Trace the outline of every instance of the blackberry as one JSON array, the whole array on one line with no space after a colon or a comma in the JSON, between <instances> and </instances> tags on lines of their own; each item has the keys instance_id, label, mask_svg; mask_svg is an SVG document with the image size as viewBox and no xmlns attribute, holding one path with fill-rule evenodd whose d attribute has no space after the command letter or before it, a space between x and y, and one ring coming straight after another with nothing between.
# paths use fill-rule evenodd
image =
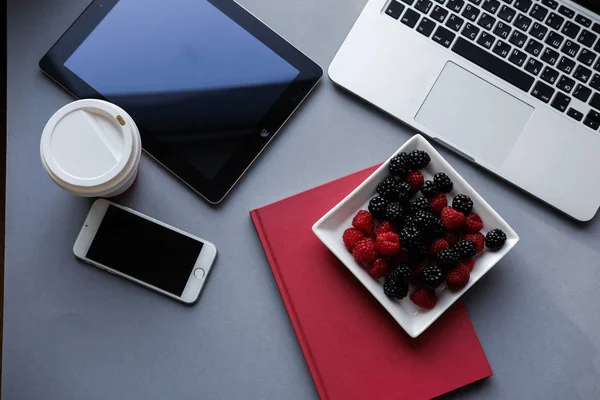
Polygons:
<instances>
[{"instance_id":1,"label":"blackberry","mask_svg":"<svg viewBox=\"0 0 600 400\"><path fill-rule=\"evenodd\" d=\"M445 173L441 172L434 175L434 183L435 183L438 190L443 193L449 193L453 188L453 183L449 177L445 174Z\"/></svg>"},{"instance_id":2,"label":"blackberry","mask_svg":"<svg viewBox=\"0 0 600 400\"><path fill-rule=\"evenodd\" d=\"M409 165L409 160L408 156L404 151L391 159L388 166L390 173L394 176L400 177L404 177L408 173L410 168Z\"/></svg>"},{"instance_id":3,"label":"blackberry","mask_svg":"<svg viewBox=\"0 0 600 400\"><path fill-rule=\"evenodd\" d=\"M412 274L411 272L411 268L406 264L399 264L390 274L390 276L394 279L400 282L406 282L408 283L410 279Z\"/></svg>"},{"instance_id":4,"label":"blackberry","mask_svg":"<svg viewBox=\"0 0 600 400\"><path fill-rule=\"evenodd\" d=\"M402 225L404 221L404 208L397 202L392 202L387 205L386 211L386 215L385 219L391 223L397 225Z\"/></svg>"},{"instance_id":5,"label":"blackberry","mask_svg":"<svg viewBox=\"0 0 600 400\"><path fill-rule=\"evenodd\" d=\"M382 220L386 219L386 212L389 202L385 199L379 196L378 196L371 199L369 203L368 208L369 212L376 218Z\"/></svg>"},{"instance_id":6,"label":"blackberry","mask_svg":"<svg viewBox=\"0 0 600 400\"><path fill-rule=\"evenodd\" d=\"M459 254L453 249L443 249L439 251L437 258L439 265L446 270L452 269L459 263L460 259Z\"/></svg>"},{"instance_id":7,"label":"blackberry","mask_svg":"<svg viewBox=\"0 0 600 400\"><path fill-rule=\"evenodd\" d=\"M468 259L477 256L477 248L475 244L472 240L468 240L462 239L464 240L459 240L453 248L457 253L461 259Z\"/></svg>"},{"instance_id":8,"label":"blackberry","mask_svg":"<svg viewBox=\"0 0 600 400\"><path fill-rule=\"evenodd\" d=\"M432 221L427 230L427 234L431 240L432 239L437 238L443 235L445 229L442 222L439 217L434 217L433 221Z\"/></svg>"},{"instance_id":9,"label":"blackberry","mask_svg":"<svg viewBox=\"0 0 600 400\"><path fill-rule=\"evenodd\" d=\"M455 196L452 202L452 207L458 211L459 211L466 215L470 213L472 211L473 207L473 202L469 196L462 194L457 194L459 195Z\"/></svg>"},{"instance_id":10,"label":"blackberry","mask_svg":"<svg viewBox=\"0 0 600 400\"><path fill-rule=\"evenodd\" d=\"M410 210L413 214L419 211L432 212L431 207L427 199L423 197L419 197L410 203Z\"/></svg>"},{"instance_id":11,"label":"blackberry","mask_svg":"<svg viewBox=\"0 0 600 400\"><path fill-rule=\"evenodd\" d=\"M501 229L495 229L489 232L488 232L485 238L485 245L491 250L498 250L503 247L507 239L506 235Z\"/></svg>"},{"instance_id":12,"label":"blackberry","mask_svg":"<svg viewBox=\"0 0 600 400\"><path fill-rule=\"evenodd\" d=\"M400 182L399 184L398 182L398 197L400 201L406 202L409 200L413 193L413 189L412 188L408 183L404 182Z\"/></svg>"},{"instance_id":13,"label":"blackberry","mask_svg":"<svg viewBox=\"0 0 600 400\"><path fill-rule=\"evenodd\" d=\"M419 170L425 168L429 163L431 159L429 155L425 151L415 150L408 154L409 166L413 169Z\"/></svg>"},{"instance_id":14,"label":"blackberry","mask_svg":"<svg viewBox=\"0 0 600 400\"><path fill-rule=\"evenodd\" d=\"M429 226L434 222L435 216L431 212L421 211L416 212L418 213L413 214L411 218L413 226L421 230L425 230L429 228Z\"/></svg>"},{"instance_id":15,"label":"blackberry","mask_svg":"<svg viewBox=\"0 0 600 400\"><path fill-rule=\"evenodd\" d=\"M401 299L405 297L408 293L408 283L397 280L390 275L385 279L384 287L383 285L385 295L392 299Z\"/></svg>"},{"instance_id":16,"label":"blackberry","mask_svg":"<svg viewBox=\"0 0 600 400\"><path fill-rule=\"evenodd\" d=\"M410 262L413 263L417 263L423 261L427 257L428 253L428 248L427 244L421 242L412 248L408 253L408 257Z\"/></svg>"},{"instance_id":17,"label":"blackberry","mask_svg":"<svg viewBox=\"0 0 600 400\"><path fill-rule=\"evenodd\" d=\"M417 228L411 227L405 227L400 234L400 239L403 246L404 247L409 250L414 248L418 246L422 241L422 237L421 233Z\"/></svg>"},{"instance_id":18,"label":"blackberry","mask_svg":"<svg viewBox=\"0 0 600 400\"><path fill-rule=\"evenodd\" d=\"M432 197L439 193L439 190L434 182L430 180L426 180L428 181L425 181L421 189L421 191L422 195L426 198Z\"/></svg>"},{"instance_id":19,"label":"blackberry","mask_svg":"<svg viewBox=\"0 0 600 400\"><path fill-rule=\"evenodd\" d=\"M399 184L397 180L392 177L388 177L379 184L376 189L377 193L382 197L388 200L394 201L398 199L399 193Z\"/></svg>"},{"instance_id":20,"label":"blackberry","mask_svg":"<svg viewBox=\"0 0 600 400\"><path fill-rule=\"evenodd\" d=\"M433 289L437 289L444 280L444 274L441 268L435 265L431 265L424 268L422 272L420 277L421 281L424 286Z\"/></svg>"}]
</instances>

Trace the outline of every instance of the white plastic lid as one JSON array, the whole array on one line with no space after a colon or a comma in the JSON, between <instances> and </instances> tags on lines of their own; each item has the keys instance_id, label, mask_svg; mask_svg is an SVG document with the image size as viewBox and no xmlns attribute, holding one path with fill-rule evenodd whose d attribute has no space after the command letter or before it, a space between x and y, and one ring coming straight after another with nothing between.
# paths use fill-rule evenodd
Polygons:
<instances>
[{"instance_id":1,"label":"white plastic lid","mask_svg":"<svg viewBox=\"0 0 600 400\"><path fill-rule=\"evenodd\" d=\"M123 115L123 110L107 102L93 99L85 99L68 104L56 112L47 123L42 133L41 148L42 162L53 179L66 188L72 186L86 188L96 187L108 183L124 171L132 158L136 157L136 149L139 145L136 140L139 136L137 128L128 115Z\"/></svg>"}]
</instances>

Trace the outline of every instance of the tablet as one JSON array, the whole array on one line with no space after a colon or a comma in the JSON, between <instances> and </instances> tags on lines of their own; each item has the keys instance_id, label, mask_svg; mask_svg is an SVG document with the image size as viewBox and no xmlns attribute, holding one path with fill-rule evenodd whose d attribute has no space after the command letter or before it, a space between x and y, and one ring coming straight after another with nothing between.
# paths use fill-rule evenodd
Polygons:
<instances>
[{"instance_id":1,"label":"tablet","mask_svg":"<svg viewBox=\"0 0 600 400\"><path fill-rule=\"evenodd\" d=\"M231 189L312 89L323 74L320 67L235 2L230 0L95 0L41 60L39 65L45 73L78 98L100 98L114 103L128 111L140 128L143 149L211 203L219 203Z\"/></svg>"}]
</instances>

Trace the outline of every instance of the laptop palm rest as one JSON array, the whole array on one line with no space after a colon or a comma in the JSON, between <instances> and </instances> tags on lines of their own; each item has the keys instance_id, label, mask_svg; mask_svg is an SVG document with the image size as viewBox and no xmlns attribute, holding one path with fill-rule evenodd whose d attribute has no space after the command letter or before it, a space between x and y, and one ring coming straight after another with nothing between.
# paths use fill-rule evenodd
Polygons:
<instances>
[{"instance_id":1,"label":"laptop palm rest","mask_svg":"<svg viewBox=\"0 0 600 400\"><path fill-rule=\"evenodd\" d=\"M442 139L481 160L495 166L501 166L521 134L534 111L533 107L453 63L448 61L414 119L433 131Z\"/></svg>"}]
</instances>

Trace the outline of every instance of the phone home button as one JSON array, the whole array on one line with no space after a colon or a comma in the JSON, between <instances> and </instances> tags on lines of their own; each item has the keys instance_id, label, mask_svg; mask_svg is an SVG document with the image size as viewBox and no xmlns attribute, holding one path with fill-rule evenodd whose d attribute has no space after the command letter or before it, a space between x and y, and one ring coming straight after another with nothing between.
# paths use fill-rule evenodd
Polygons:
<instances>
[{"instance_id":1,"label":"phone home button","mask_svg":"<svg viewBox=\"0 0 600 400\"><path fill-rule=\"evenodd\" d=\"M194 270L194 276L199 279L203 278L205 276L205 272L202 268L198 268Z\"/></svg>"}]
</instances>

